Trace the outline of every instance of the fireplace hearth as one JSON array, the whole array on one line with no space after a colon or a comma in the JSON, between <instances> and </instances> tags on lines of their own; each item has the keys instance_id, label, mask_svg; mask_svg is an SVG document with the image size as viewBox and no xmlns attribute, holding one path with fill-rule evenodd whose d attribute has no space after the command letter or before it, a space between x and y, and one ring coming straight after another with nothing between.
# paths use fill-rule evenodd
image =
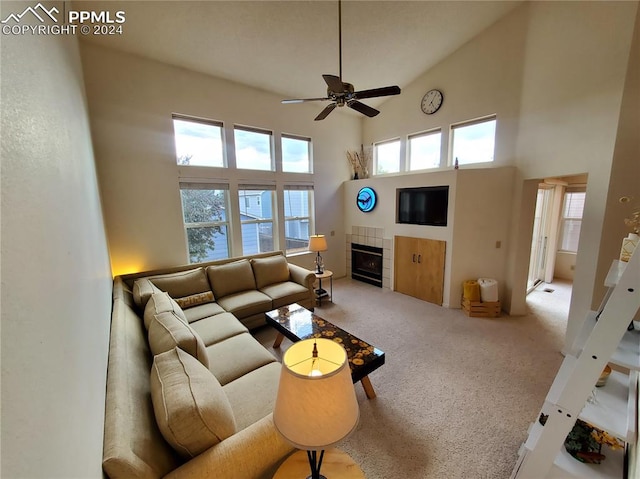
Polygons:
<instances>
[{"instance_id":1,"label":"fireplace hearth","mask_svg":"<svg viewBox=\"0 0 640 479\"><path fill-rule=\"evenodd\" d=\"M383 285L383 249L376 247L354 243L351 243L351 255L352 263L351 271L352 279L362 281L380 287Z\"/></svg>"}]
</instances>

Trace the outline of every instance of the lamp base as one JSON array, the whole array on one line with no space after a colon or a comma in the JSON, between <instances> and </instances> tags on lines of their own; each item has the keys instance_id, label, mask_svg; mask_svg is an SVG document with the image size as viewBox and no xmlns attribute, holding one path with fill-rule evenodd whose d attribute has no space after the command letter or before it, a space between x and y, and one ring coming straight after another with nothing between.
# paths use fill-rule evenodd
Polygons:
<instances>
[{"instance_id":1,"label":"lamp base","mask_svg":"<svg viewBox=\"0 0 640 479\"><path fill-rule=\"evenodd\" d=\"M305 479L327 479L326 476L322 475L316 476L318 477L312 477L314 476L310 475Z\"/></svg>"}]
</instances>

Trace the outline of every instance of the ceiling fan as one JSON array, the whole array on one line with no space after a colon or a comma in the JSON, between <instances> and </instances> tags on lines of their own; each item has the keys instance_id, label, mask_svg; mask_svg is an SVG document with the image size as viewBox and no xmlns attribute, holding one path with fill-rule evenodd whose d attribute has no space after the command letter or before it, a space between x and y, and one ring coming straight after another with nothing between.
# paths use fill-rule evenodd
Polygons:
<instances>
[{"instance_id":1,"label":"ceiling fan","mask_svg":"<svg viewBox=\"0 0 640 479\"><path fill-rule=\"evenodd\" d=\"M366 90L356 91L352 83L342 82L342 42L341 19L341 0L338 0L338 6L339 34L339 76L328 74L323 74L322 76L327 85L327 96L319 98L293 99L282 100L282 104L310 102L313 101L332 101L316 116L315 121L323 120L337 107L346 106L359 112L369 117L373 117L379 114L379 111L359 101L358 100L386 96L397 95L401 93L401 89L397 86L390 86Z\"/></svg>"}]
</instances>

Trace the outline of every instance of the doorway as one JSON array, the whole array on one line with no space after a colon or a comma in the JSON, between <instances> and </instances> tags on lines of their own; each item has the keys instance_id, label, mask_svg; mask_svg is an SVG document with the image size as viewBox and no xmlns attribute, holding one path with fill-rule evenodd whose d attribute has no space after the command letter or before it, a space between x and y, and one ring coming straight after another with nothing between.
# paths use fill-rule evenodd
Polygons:
<instances>
[{"instance_id":1,"label":"doorway","mask_svg":"<svg viewBox=\"0 0 640 479\"><path fill-rule=\"evenodd\" d=\"M534 290L541 282L545 280L548 261L548 254L550 231L553 219L552 217L553 193L554 187L545 183L541 183L538 188L536 200L531 250L529 265L529 271L527 281L527 294Z\"/></svg>"},{"instance_id":2,"label":"doorway","mask_svg":"<svg viewBox=\"0 0 640 479\"><path fill-rule=\"evenodd\" d=\"M571 297L575 264L577 255L584 203L586 196L587 174L581 174L556 178L546 178L539 182L536 197L535 209L527 283L527 303L530 309L543 314L566 318Z\"/></svg>"}]
</instances>

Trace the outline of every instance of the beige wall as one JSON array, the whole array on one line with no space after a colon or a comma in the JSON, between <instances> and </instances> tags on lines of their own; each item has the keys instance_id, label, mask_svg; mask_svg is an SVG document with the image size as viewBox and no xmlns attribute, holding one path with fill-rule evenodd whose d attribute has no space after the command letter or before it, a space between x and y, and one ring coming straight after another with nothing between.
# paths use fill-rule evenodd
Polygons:
<instances>
[{"instance_id":1,"label":"beige wall","mask_svg":"<svg viewBox=\"0 0 640 479\"><path fill-rule=\"evenodd\" d=\"M187 249L182 220L178 181L179 169L176 165L171 114L178 113L224 121L228 146L233 147L232 132L234 123L273 130L276 139L281 132L312 137L313 146L316 220L316 232L327 235L329 250L323 255L327 266L339 276L345 273L344 228L341 183L350 176L345 156L346 149L359 147L361 130L359 118L336 111L329 121L313 122L318 112L318 105L282 105L278 96L212 77L97 46L82 43L82 55L90 109L92 130L100 183L105 192L103 205L114 274L157 268L187 263ZM208 171L212 178L223 178L235 183L252 177L246 171ZM313 260L311 256L293 259L301 264L311 266Z\"/></svg>"},{"instance_id":2,"label":"beige wall","mask_svg":"<svg viewBox=\"0 0 640 479\"><path fill-rule=\"evenodd\" d=\"M105 391L111 303L111 276L94 163L77 41L73 36L2 35L1 117L2 137L1 216L2 222L2 321L1 357L2 365L2 466L0 475L4 478L102 478L101 465ZM24 4L2 2L2 17L24 9Z\"/></svg>"},{"instance_id":3,"label":"beige wall","mask_svg":"<svg viewBox=\"0 0 640 479\"><path fill-rule=\"evenodd\" d=\"M582 226L579 252L576 259L576 274L567 331L567 344L571 343L591 305L594 284L605 279L596 277L602 232L623 90L637 9L637 2L537 2L529 5L526 45L522 53L525 59L517 148L517 165L525 179L588 173L587 197ZM521 273L510 276L513 286L512 309L523 310L526 275ZM514 229L510 261L514 261L530 248L530 237L522 230ZM522 215L523 210L515 208L514 218Z\"/></svg>"},{"instance_id":4,"label":"beige wall","mask_svg":"<svg viewBox=\"0 0 640 479\"><path fill-rule=\"evenodd\" d=\"M498 119L496 138L495 166L514 165L518 169L511 196L503 199L512 203L510 232L507 242L507 278L505 304L512 314L526 313L525 294L531 235L529 220L533 218L536 184L544 177L587 173L589 177L588 194L577 265L579 278L574 289L567 341L571 341L591 303L598 263L592 259L599 257L609 179L614 151L632 150L630 139L618 140L618 123L638 2L532 2L518 8L403 89L403 94L382 104L382 115L364 122L363 135L365 144L396 137L406 140L406 134L438 127L443 129L443 155L447 153L449 125L463 120L495 113ZM434 116L424 116L419 109L420 98L429 88L440 88L445 96L444 106ZM638 127L634 116L623 129ZM629 100L635 99L632 87L627 86ZM631 159L620 160L627 165ZM633 116L630 109L625 116Z\"/></svg>"}]
</instances>

